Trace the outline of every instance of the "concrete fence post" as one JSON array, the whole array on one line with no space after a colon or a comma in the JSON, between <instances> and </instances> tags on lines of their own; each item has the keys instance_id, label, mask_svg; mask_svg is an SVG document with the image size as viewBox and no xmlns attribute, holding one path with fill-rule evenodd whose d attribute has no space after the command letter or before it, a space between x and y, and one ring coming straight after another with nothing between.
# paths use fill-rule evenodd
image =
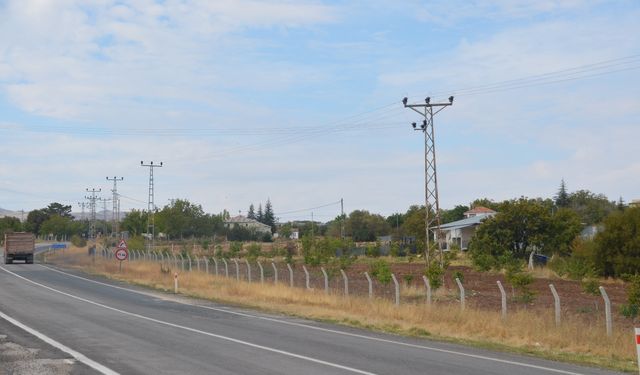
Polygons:
<instances>
[{"instance_id":1,"label":"concrete fence post","mask_svg":"<svg viewBox=\"0 0 640 375\"><path fill-rule=\"evenodd\" d=\"M426 301L427 305L431 305L432 301L432 298L431 287L429 279L424 275L422 276L426 289Z\"/></svg>"},{"instance_id":2,"label":"concrete fence post","mask_svg":"<svg viewBox=\"0 0 640 375\"><path fill-rule=\"evenodd\" d=\"M507 314L507 302L506 293L500 280L497 280L497 284L501 294L501 315L503 320L506 320Z\"/></svg>"},{"instance_id":3,"label":"concrete fence post","mask_svg":"<svg viewBox=\"0 0 640 375\"><path fill-rule=\"evenodd\" d=\"M604 287L600 286L599 289L605 303L605 311L606 329L607 335L610 336L612 335L612 326L611 305L610 300L606 291Z\"/></svg>"},{"instance_id":4,"label":"concrete fence post","mask_svg":"<svg viewBox=\"0 0 640 375\"><path fill-rule=\"evenodd\" d=\"M161 261L163 264L164 262L164 254L161 252L160 251Z\"/></svg>"},{"instance_id":5,"label":"concrete fence post","mask_svg":"<svg viewBox=\"0 0 640 375\"><path fill-rule=\"evenodd\" d=\"M560 326L561 322L561 311L560 298L554 285L549 283L549 287L552 293L554 300L555 322L556 326Z\"/></svg>"},{"instance_id":6,"label":"concrete fence post","mask_svg":"<svg viewBox=\"0 0 640 375\"><path fill-rule=\"evenodd\" d=\"M395 274L392 273L391 276L394 283L395 289L395 305L398 306L400 305L400 290L398 281L395 275Z\"/></svg>"},{"instance_id":7,"label":"concrete fence post","mask_svg":"<svg viewBox=\"0 0 640 375\"><path fill-rule=\"evenodd\" d=\"M210 258L213 260L214 264L214 272L217 277L218 275L218 262L216 258L214 257Z\"/></svg>"},{"instance_id":8,"label":"concrete fence post","mask_svg":"<svg viewBox=\"0 0 640 375\"><path fill-rule=\"evenodd\" d=\"M235 258L231 260L234 262L236 271L236 280L238 281L240 280L239 271L239 265L237 259L236 260Z\"/></svg>"},{"instance_id":9,"label":"concrete fence post","mask_svg":"<svg viewBox=\"0 0 640 375\"><path fill-rule=\"evenodd\" d=\"M225 277L227 278L229 277L228 264L227 260L224 258L222 258L225 268Z\"/></svg>"},{"instance_id":10,"label":"concrete fence post","mask_svg":"<svg viewBox=\"0 0 640 375\"><path fill-rule=\"evenodd\" d=\"M260 280L261 284L264 284L264 270L262 265L260 261L257 261L258 266L260 270Z\"/></svg>"},{"instance_id":11,"label":"concrete fence post","mask_svg":"<svg viewBox=\"0 0 640 375\"><path fill-rule=\"evenodd\" d=\"M154 255L154 261L156 261L157 263L158 259L158 253L155 252L157 251L153 251Z\"/></svg>"},{"instance_id":12,"label":"concrete fence post","mask_svg":"<svg viewBox=\"0 0 640 375\"><path fill-rule=\"evenodd\" d=\"M287 267L289 271L290 281L290 287L294 287L294 275L293 270L290 264L288 263L287 262Z\"/></svg>"},{"instance_id":13,"label":"concrete fence post","mask_svg":"<svg viewBox=\"0 0 640 375\"><path fill-rule=\"evenodd\" d=\"M305 279L306 289L311 289L310 286L310 282L309 273L305 265L302 265L304 273L305 273Z\"/></svg>"},{"instance_id":14,"label":"concrete fence post","mask_svg":"<svg viewBox=\"0 0 640 375\"><path fill-rule=\"evenodd\" d=\"M174 262L174 268L177 269L178 267L178 263L177 258L174 254L173 256Z\"/></svg>"},{"instance_id":15,"label":"concrete fence post","mask_svg":"<svg viewBox=\"0 0 640 375\"><path fill-rule=\"evenodd\" d=\"M368 293L369 299L372 299L373 297L373 291L372 280L369 274L365 270L364 274L367 280L368 284Z\"/></svg>"},{"instance_id":16,"label":"concrete fence post","mask_svg":"<svg viewBox=\"0 0 640 375\"><path fill-rule=\"evenodd\" d=\"M459 288L460 294L461 311L465 309L465 291L463 286L459 278L456 277L455 280Z\"/></svg>"},{"instance_id":17,"label":"concrete fence post","mask_svg":"<svg viewBox=\"0 0 640 375\"><path fill-rule=\"evenodd\" d=\"M274 262L272 262L272 267L274 271L274 285L278 283L278 270Z\"/></svg>"},{"instance_id":18,"label":"concrete fence post","mask_svg":"<svg viewBox=\"0 0 640 375\"><path fill-rule=\"evenodd\" d=\"M209 262L208 258L204 257L203 258L205 266L205 273L208 274L209 274Z\"/></svg>"},{"instance_id":19,"label":"concrete fence post","mask_svg":"<svg viewBox=\"0 0 640 375\"><path fill-rule=\"evenodd\" d=\"M252 281L251 268L250 264L248 260L249 259L245 259L245 261L247 268L247 276L248 282L250 282Z\"/></svg>"},{"instance_id":20,"label":"concrete fence post","mask_svg":"<svg viewBox=\"0 0 640 375\"><path fill-rule=\"evenodd\" d=\"M189 271L192 271L192 260L189 255L188 253L187 255L189 267Z\"/></svg>"},{"instance_id":21,"label":"concrete fence post","mask_svg":"<svg viewBox=\"0 0 640 375\"><path fill-rule=\"evenodd\" d=\"M329 294L329 287L328 276L324 268L322 267L321 266L321 270L323 274L324 280L324 284L325 294Z\"/></svg>"},{"instance_id":22,"label":"concrete fence post","mask_svg":"<svg viewBox=\"0 0 640 375\"><path fill-rule=\"evenodd\" d=\"M349 295L349 287L348 278L344 270L340 269L340 271L343 277L344 283L344 295L347 296Z\"/></svg>"},{"instance_id":23,"label":"concrete fence post","mask_svg":"<svg viewBox=\"0 0 640 375\"><path fill-rule=\"evenodd\" d=\"M185 266L184 261L185 261L183 256L181 253L179 254L181 261L181 268L183 272L185 270Z\"/></svg>"},{"instance_id":24,"label":"concrete fence post","mask_svg":"<svg viewBox=\"0 0 640 375\"><path fill-rule=\"evenodd\" d=\"M200 258L196 256L195 258L197 267L197 270L199 273L200 269Z\"/></svg>"}]
</instances>

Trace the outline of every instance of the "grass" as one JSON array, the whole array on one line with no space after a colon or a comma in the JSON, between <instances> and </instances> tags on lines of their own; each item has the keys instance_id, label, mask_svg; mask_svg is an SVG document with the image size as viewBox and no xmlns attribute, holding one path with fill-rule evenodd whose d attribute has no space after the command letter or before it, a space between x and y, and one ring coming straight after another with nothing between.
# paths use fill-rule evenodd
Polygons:
<instances>
[{"instance_id":1,"label":"grass","mask_svg":"<svg viewBox=\"0 0 640 375\"><path fill-rule=\"evenodd\" d=\"M197 272L186 272L179 275L180 294L268 311L404 335L434 338L488 348L534 355L542 357L627 371L637 371L632 333L614 327L613 335L608 338L600 321L586 322L578 316L565 316L561 326L556 328L552 313L544 314L523 310L510 312L507 321L502 321L499 312L470 309L462 312L457 305L438 305L426 306L422 303L406 304L396 307L391 300L351 296L347 298L340 295L325 295L323 290L308 291L302 288L290 288L282 284L277 285L242 282ZM94 265L84 250L74 249L48 258L52 263L79 268L88 272L165 291L173 291L173 272L162 272L159 264L148 262L124 262L122 274L118 272L117 261L97 258ZM403 288L403 296L417 296L420 292L414 288Z\"/></svg>"}]
</instances>

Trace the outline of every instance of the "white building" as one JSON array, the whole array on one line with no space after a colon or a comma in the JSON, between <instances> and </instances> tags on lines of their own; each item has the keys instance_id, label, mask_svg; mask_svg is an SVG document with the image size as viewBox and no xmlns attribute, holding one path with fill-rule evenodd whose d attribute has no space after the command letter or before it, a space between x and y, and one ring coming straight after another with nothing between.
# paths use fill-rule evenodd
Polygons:
<instances>
[{"instance_id":1,"label":"white building","mask_svg":"<svg viewBox=\"0 0 640 375\"><path fill-rule=\"evenodd\" d=\"M440 225L441 230L445 237L446 249L450 249L451 245L457 245L462 250L467 250L470 241L474 234L476 229L482 222L484 220L497 214L497 212L486 207L478 206L464 213L464 219Z\"/></svg>"},{"instance_id":2,"label":"white building","mask_svg":"<svg viewBox=\"0 0 640 375\"><path fill-rule=\"evenodd\" d=\"M252 231L267 234L271 234L271 226L258 222L257 220L251 219L241 215L239 215L228 219L224 222L225 228L232 228L235 226L243 227Z\"/></svg>"}]
</instances>

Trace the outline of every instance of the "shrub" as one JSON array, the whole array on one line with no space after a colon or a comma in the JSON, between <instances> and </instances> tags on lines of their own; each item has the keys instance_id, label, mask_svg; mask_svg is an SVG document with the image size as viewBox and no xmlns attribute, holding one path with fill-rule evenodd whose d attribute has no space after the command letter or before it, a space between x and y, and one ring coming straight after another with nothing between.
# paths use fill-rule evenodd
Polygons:
<instances>
[{"instance_id":1,"label":"shrub","mask_svg":"<svg viewBox=\"0 0 640 375\"><path fill-rule=\"evenodd\" d=\"M549 264L549 268L553 270L557 274L562 277L566 276L574 280L580 280L587 277L591 277L595 275L595 271L593 265L587 260L583 258L573 256L571 257L553 257Z\"/></svg>"},{"instance_id":2,"label":"shrub","mask_svg":"<svg viewBox=\"0 0 640 375\"><path fill-rule=\"evenodd\" d=\"M365 252L366 256L371 257L377 258L378 257L381 255L381 251L379 246L377 245L379 244L372 245L374 244L371 244L366 247Z\"/></svg>"},{"instance_id":3,"label":"shrub","mask_svg":"<svg viewBox=\"0 0 640 375\"><path fill-rule=\"evenodd\" d=\"M86 246L87 242L86 239L76 234L71 237L71 242L74 246L78 247L82 247Z\"/></svg>"},{"instance_id":4,"label":"shrub","mask_svg":"<svg viewBox=\"0 0 640 375\"><path fill-rule=\"evenodd\" d=\"M599 289L599 285L598 280L591 278L587 278L589 279L585 279L582 283L582 287L584 292L592 295L596 295L596 296L600 294Z\"/></svg>"},{"instance_id":5,"label":"shrub","mask_svg":"<svg viewBox=\"0 0 640 375\"><path fill-rule=\"evenodd\" d=\"M512 287L518 291L518 296L515 297L515 300L525 303L531 303L535 298L535 293L530 289L530 285L533 281L533 276L522 271L522 264L519 262L512 262L507 266L506 273L506 279L512 286Z\"/></svg>"},{"instance_id":6,"label":"shrub","mask_svg":"<svg viewBox=\"0 0 640 375\"><path fill-rule=\"evenodd\" d=\"M445 271L445 267L441 267L437 262L433 262L425 269L425 274L429 281L432 290L436 290L442 286L442 279Z\"/></svg>"},{"instance_id":7,"label":"shrub","mask_svg":"<svg viewBox=\"0 0 640 375\"><path fill-rule=\"evenodd\" d=\"M621 314L627 317L633 318L637 317L640 311L640 275L636 274L631 276L627 276L629 283L627 291L627 303L621 306Z\"/></svg>"},{"instance_id":8,"label":"shrub","mask_svg":"<svg viewBox=\"0 0 640 375\"><path fill-rule=\"evenodd\" d=\"M393 242L390 246L390 255L393 257L398 257L403 255L401 248L399 243L395 242Z\"/></svg>"},{"instance_id":9,"label":"shrub","mask_svg":"<svg viewBox=\"0 0 640 375\"><path fill-rule=\"evenodd\" d=\"M392 280L391 271L389 264L383 259L378 259L371 263L369 269L371 276L377 279L381 283L385 285L389 284Z\"/></svg>"},{"instance_id":10,"label":"shrub","mask_svg":"<svg viewBox=\"0 0 640 375\"><path fill-rule=\"evenodd\" d=\"M456 278L460 280L461 283L465 282L464 281L464 276L462 272L457 270L455 272L454 270L452 277L455 282L455 280Z\"/></svg>"},{"instance_id":11,"label":"shrub","mask_svg":"<svg viewBox=\"0 0 640 375\"><path fill-rule=\"evenodd\" d=\"M231 242L229 250L229 256L232 257L236 257L239 255L243 248L243 246L242 242L236 241L232 241L234 242Z\"/></svg>"},{"instance_id":12,"label":"shrub","mask_svg":"<svg viewBox=\"0 0 640 375\"><path fill-rule=\"evenodd\" d=\"M261 257L262 250L261 245L257 243L251 243L247 248L247 258L250 260L255 261L260 255Z\"/></svg>"}]
</instances>

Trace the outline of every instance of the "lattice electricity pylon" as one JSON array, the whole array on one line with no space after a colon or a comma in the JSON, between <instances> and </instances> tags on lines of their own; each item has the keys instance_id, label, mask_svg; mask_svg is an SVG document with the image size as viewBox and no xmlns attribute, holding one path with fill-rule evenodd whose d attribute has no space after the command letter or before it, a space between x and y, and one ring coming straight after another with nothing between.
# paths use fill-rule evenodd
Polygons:
<instances>
[{"instance_id":1,"label":"lattice electricity pylon","mask_svg":"<svg viewBox=\"0 0 640 375\"><path fill-rule=\"evenodd\" d=\"M149 241L147 243L147 247L148 251L152 251L154 247L155 233L155 220L154 187L154 168L161 167L163 166L163 162L154 165L153 160L149 164L145 164L141 160L140 165L144 167L149 167L150 172L149 183L148 206L148 220L147 235L151 236Z\"/></svg>"},{"instance_id":2,"label":"lattice electricity pylon","mask_svg":"<svg viewBox=\"0 0 640 375\"><path fill-rule=\"evenodd\" d=\"M435 139L433 121L434 116L448 106L451 106L454 98L451 96L448 103L431 103L430 97L427 97L424 104L408 104L408 98L404 97L402 101L405 108L409 108L418 113L424 118L422 124L418 127L416 123L412 123L413 129L424 133L425 139L425 231L426 238L425 255L425 260L428 266L430 263L430 247L432 238L436 243L439 256L440 267L443 265L443 258L442 237L440 227L440 214L438 190L436 164Z\"/></svg>"},{"instance_id":3,"label":"lattice electricity pylon","mask_svg":"<svg viewBox=\"0 0 640 375\"><path fill-rule=\"evenodd\" d=\"M100 199L96 195L97 192L101 192L101 188L97 189L93 188L90 191L87 187L86 191L92 194L84 198L89 200L89 205L91 216L89 239L95 239L96 235L96 230L95 226L96 218L96 200Z\"/></svg>"}]
</instances>

